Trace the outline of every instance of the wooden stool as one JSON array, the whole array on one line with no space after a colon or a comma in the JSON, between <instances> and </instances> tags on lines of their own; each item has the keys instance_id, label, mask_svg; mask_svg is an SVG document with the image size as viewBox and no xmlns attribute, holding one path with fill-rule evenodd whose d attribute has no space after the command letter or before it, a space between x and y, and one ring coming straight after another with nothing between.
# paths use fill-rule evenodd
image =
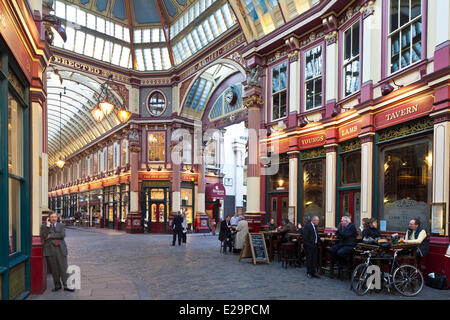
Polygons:
<instances>
[{"instance_id":1,"label":"wooden stool","mask_svg":"<svg viewBox=\"0 0 450 320\"><path fill-rule=\"evenodd\" d=\"M272 242L272 250L271 259L273 262L276 255L279 262L281 259L281 240L277 239L274 239Z\"/></svg>"},{"instance_id":2,"label":"wooden stool","mask_svg":"<svg viewBox=\"0 0 450 320\"><path fill-rule=\"evenodd\" d=\"M292 266L293 264L295 267L296 260L297 260L295 248L295 244L292 242L281 243L281 253L282 267L284 266L286 269L288 264Z\"/></svg>"}]
</instances>

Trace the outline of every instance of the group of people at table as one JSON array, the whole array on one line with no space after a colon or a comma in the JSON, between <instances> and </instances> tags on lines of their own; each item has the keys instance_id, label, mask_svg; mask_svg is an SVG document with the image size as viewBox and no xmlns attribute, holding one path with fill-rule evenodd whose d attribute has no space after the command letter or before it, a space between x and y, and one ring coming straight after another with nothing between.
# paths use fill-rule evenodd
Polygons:
<instances>
[{"instance_id":1,"label":"group of people at table","mask_svg":"<svg viewBox=\"0 0 450 320\"><path fill-rule=\"evenodd\" d=\"M320 243L324 241L324 237L320 237L318 229L319 221L319 217L314 216L302 227L299 223L297 227L287 219L282 219L282 226L278 227L272 218L266 228L270 231L278 231L281 236L281 243L289 242L291 238L289 234L296 233L301 233L303 240L303 244L306 260L307 278L318 278L317 271L318 271L319 249ZM328 248L332 262L339 267L345 269L349 268L347 257L353 253L357 243L358 232L356 227L349 216L343 216L335 232L336 243ZM231 249L233 244L235 249L242 249L242 247L248 232L248 224L244 217L236 214L232 217L227 217L221 224L219 236L219 241L225 241L225 246ZM429 243L426 232L421 226L420 218L415 218L410 220L407 232L401 242L411 244L417 244L416 257L422 257L429 253ZM361 237L363 241L367 239L377 239L383 237L378 228L376 219L363 219L361 230Z\"/></svg>"}]
</instances>

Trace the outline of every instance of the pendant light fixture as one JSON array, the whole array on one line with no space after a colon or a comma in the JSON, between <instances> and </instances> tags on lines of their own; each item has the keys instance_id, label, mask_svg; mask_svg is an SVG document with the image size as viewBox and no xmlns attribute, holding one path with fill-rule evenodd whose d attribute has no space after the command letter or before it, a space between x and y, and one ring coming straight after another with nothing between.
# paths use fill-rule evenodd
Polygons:
<instances>
[{"instance_id":1,"label":"pendant light fixture","mask_svg":"<svg viewBox=\"0 0 450 320\"><path fill-rule=\"evenodd\" d=\"M60 137L59 141L60 147L60 156L57 162L56 163L57 166L62 169L64 167L65 163L65 162L62 157L61 152L61 132L62 114L62 108L61 106L62 94L61 92L59 93L60 99L60 131L59 133Z\"/></svg>"}]
</instances>

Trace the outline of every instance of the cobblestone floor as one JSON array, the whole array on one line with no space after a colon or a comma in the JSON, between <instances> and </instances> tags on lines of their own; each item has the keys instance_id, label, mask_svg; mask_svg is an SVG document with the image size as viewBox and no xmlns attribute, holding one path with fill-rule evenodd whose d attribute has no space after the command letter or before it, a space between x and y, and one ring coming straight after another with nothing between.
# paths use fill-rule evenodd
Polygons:
<instances>
[{"instance_id":1,"label":"cobblestone floor","mask_svg":"<svg viewBox=\"0 0 450 320\"><path fill-rule=\"evenodd\" d=\"M284 269L279 262L268 264L253 265L250 258L238 262L238 255L230 254L220 254L217 236L203 235L188 235L187 245L171 247L171 235L128 234L111 230L78 228L80 229L67 229L66 241L69 249L68 265L78 265L81 270L81 289L73 293L61 291L54 293L50 291L53 287L50 274L47 279L48 288L43 295L32 295L27 299L92 299L96 300L107 299L203 299L208 300L275 299L373 299L413 299L450 300L450 290L442 291L425 287L418 297L408 298L385 292L371 294L361 297L356 296L349 288L350 282L323 277L319 279L307 279L305 267Z\"/></svg>"}]
</instances>

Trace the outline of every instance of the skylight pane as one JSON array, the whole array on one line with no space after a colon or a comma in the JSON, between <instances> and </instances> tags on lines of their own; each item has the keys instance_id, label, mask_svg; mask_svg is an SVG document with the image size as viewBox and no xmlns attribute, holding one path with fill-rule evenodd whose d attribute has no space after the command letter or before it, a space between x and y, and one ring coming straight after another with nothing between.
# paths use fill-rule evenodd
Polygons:
<instances>
[{"instance_id":1,"label":"skylight pane","mask_svg":"<svg viewBox=\"0 0 450 320\"><path fill-rule=\"evenodd\" d=\"M141 49L136 49L135 52L137 67L137 69L141 71L145 71L145 62L144 64L143 54Z\"/></svg>"},{"instance_id":2,"label":"skylight pane","mask_svg":"<svg viewBox=\"0 0 450 320\"><path fill-rule=\"evenodd\" d=\"M184 37L181 41L183 45L184 50L185 50L187 57L189 57L193 54L192 53L188 44L186 40L186 37Z\"/></svg>"},{"instance_id":3,"label":"skylight pane","mask_svg":"<svg viewBox=\"0 0 450 320\"><path fill-rule=\"evenodd\" d=\"M120 64L119 63L122 49L122 46L118 44L115 43L113 46L112 59L112 63L116 65Z\"/></svg>"},{"instance_id":4,"label":"skylight pane","mask_svg":"<svg viewBox=\"0 0 450 320\"><path fill-rule=\"evenodd\" d=\"M129 66L128 65L129 60L130 56L130 48L126 47L123 47L122 50L122 55L120 61L120 66L125 67Z\"/></svg>"},{"instance_id":5,"label":"skylight pane","mask_svg":"<svg viewBox=\"0 0 450 320\"><path fill-rule=\"evenodd\" d=\"M162 63L161 52L160 48L153 48L152 50L154 62L155 63L154 68L155 66L155 70L162 70Z\"/></svg>"},{"instance_id":6,"label":"skylight pane","mask_svg":"<svg viewBox=\"0 0 450 320\"><path fill-rule=\"evenodd\" d=\"M72 27L67 27L66 30L67 39L64 45L64 49L66 49L72 51L73 51L74 47L75 31Z\"/></svg>"},{"instance_id":7,"label":"skylight pane","mask_svg":"<svg viewBox=\"0 0 450 320\"><path fill-rule=\"evenodd\" d=\"M219 26L218 25L216 20L213 15L210 15L208 20L209 20L212 31L214 35L214 38L217 38L220 34Z\"/></svg>"},{"instance_id":8,"label":"skylight pane","mask_svg":"<svg viewBox=\"0 0 450 320\"><path fill-rule=\"evenodd\" d=\"M151 41L151 34L150 29L144 29L142 32L142 42L145 43L150 43Z\"/></svg>"},{"instance_id":9,"label":"skylight pane","mask_svg":"<svg viewBox=\"0 0 450 320\"><path fill-rule=\"evenodd\" d=\"M95 36L91 35L92 34L87 34L86 37L85 45L84 50L84 55L86 55L90 57L94 56L93 55L94 46L95 42Z\"/></svg>"},{"instance_id":10,"label":"skylight pane","mask_svg":"<svg viewBox=\"0 0 450 320\"><path fill-rule=\"evenodd\" d=\"M152 42L160 42L160 30L158 28L154 28L153 30L152 28Z\"/></svg>"},{"instance_id":11,"label":"skylight pane","mask_svg":"<svg viewBox=\"0 0 450 320\"><path fill-rule=\"evenodd\" d=\"M196 2L194 6L194 12L195 18L199 16L200 14L200 7L199 2Z\"/></svg>"},{"instance_id":12,"label":"skylight pane","mask_svg":"<svg viewBox=\"0 0 450 320\"><path fill-rule=\"evenodd\" d=\"M84 10L77 9L77 22L76 20L77 24L78 24L82 26L86 26L86 12L82 11Z\"/></svg>"},{"instance_id":13,"label":"skylight pane","mask_svg":"<svg viewBox=\"0 0 450 320\"><path fill-rule=\"evenodd\" d=\"M166 48L162 48L161 51L162 55L162 59L163 69L166 70L170 68L171 66L170 58L169 56L168 49Z\"/></svg>"},{"instance_id":14,"label":"skylight pane","mask_svg":"<svg viewBox=\"0 0 450 320\"><path fill-rule=\"evenodd\" d=\"M135 29L134 32L134 40L133 38L134 43L142 43L142 33L141 29Z\"/></svg>"},{"instance_id":15,"label":"skylight pane","mask_svg":"<svg viewBox=\"0 0 450 320\"><path fill-rule=\"evenodd\" d=\"M163 42L165 41L165 38L163 29L161 27L160 32L160 41Z\"/></svg>"},{"instance_id":16,"label":"skylight pane","mask_svg":"<svg viewBox=\"0 0 450 320\"><path fill-rule=\"evenodd\" d=\"M202 46L199 38L198 33L196 29L194 29L191 33L193 39L196 46L197 50L200 50Z\"/></svg>"},{"instance_id":17,"label":"skylight pane","mask_svg":"<svg viewBox=\"0 0 450 320\"><path fill-rule=\"evenodd\" d=\"M187 38L187 41L190 49L193 53L197 52L197 47L196 47L192 38L191 34L189 34L184 38Z\"/></svg>"},{"instance_id":18,"label":"skylight pane","mask_svg":"<svg viewBox=\"0 0 450 320\"><path fill-rule=\"evenodd\" d=\"M225 24L223 15L220 9L215 12L215 17L221 31L221 33L222 33L227 30L227 25Z\"/></svg>"},{"instance_id":19,"label":"skylight pane","mask_svg":"<svg viewBox=\"0 0 450 320\"><path fill-rule=\"evenodd\" d=\"M114 36L119 39L123 40L123 27L121 25L115 24Z\"/></svg>"},{"instance_id":20,"label":"skylight pane","mask_svg":"<svg viewBox=\"0 0 450 320\"><path fill-rule=\"evenodd\" d=\"M144 56L145 66L145 70L154 70L153 64L152 53L151 55L151 50L150 48L146 48L145 50L144 48Z\"/></svg>"},{"instance_id":21,"label":"skylight pane","mask_svg":"<svg viewBox=\"0 0 450 320\"><path fill-rule=\"evenodd\" d=\"M204 29L205 34L208 41L209 42L213 40L214 40L214 38L211 29L207 20L205 20L202 25Z\"/></svg>"},{"instance_id":22,"label":"skylight pane","mask_svg":"<svg viewBox=\"0 0 450 320\"><path fill-rule=\"evenodd\" d=\"M189 23L192 22L195 17L194 16L194 9L195 8L191 7L188 12L189 22Z\"/></svg>"},{"instance_id":23,"label":"skylight pane","mask_svg":"<svg viewBox=\"0 0 450 320\"><path fill-rule=\"evenodd\" d=\"M58 36L60 35L56 33L54 39L53 45L57 47L63 48L64 46L64 42L61 36Z\"/></svg>"},{"instance_id":24,"label":"skylight pane","mask_svg":"<svg viewBox=\"0 0 450 320\"><path fill-rule=\"evenodd\" d=\"M77 54L78 53L82 54L84 49L85 33L79 30L76 33L76 47L75 45L74 50Z\"/></svg>"},{"instance_id":25,"label":"skylight pane","mask_svg":"<svg viewBox=\"0 0 450 320\"><path fill-rule=\"evenodd\" d=\"M87 14L87 21L86 26L91 29L95 30L96 26L96 16L92 14L88 13Z\"/></svg>"},{"instance_id":26,"label":"skylight pane","mask_svg":"<svg viewBox=\"0 0 450 320\"><path fill-rule=\"evenodd\" d=\"M65 19L66 15L66 5L63 3L57 0L55 10L55 15L64 19Z\"/></svg>"},{"instance_id":27,"label":"skylight pane","mask_svg":"<svg viewBox=\"0 0 450 320\"><path fill-rule=\"evenodd\" d=\"M105 26L106 28L105 33L110 36L113 36L114 28L114 23L113 23L109 21L105 21Z\"/></svg>"},{"instance_id":28,"label":"skylight pane","mask_svg":"<svg viewBox=\"0 0 450 320\"><path fill-rule=\"evenodd\" d=\"M206 46L208 42L205 34L204 29L202 25L199 25L198 29L197 27L198 34L199 32L199 37L201 41L203 46Z\"/></svg>"},{"instance_id":29,"label":"skylight pane","mask_svg":"<svg viewBox=\"0 0 450 320\"><path fill-rule=\"evenodd\" d=\"M206 1L204 0L200 0L200 8L201 14L205 9L206 5Z\"/></svg>"},{"instance_id":30,"label":"skylight pane","mask_svg":"<svg viewBox=\"0 0 450 320\"><path fill-rule=\"evenodd\" d=\"M125 27L123 27L123 29L124 35L123 40L127 42L130 42L130 32L129 28Z\"/></svg>"},{"instance_id":31,"label":"skylight pane","mask_svg":"<svg viewBox=\"0 0 450 320\"><path fill-rule=\"evenodd\" d=\"M228 5L226 4L221 8L224 15L224 19L226 23L228 28L229 28L234 24L234 20L232 14Z\"/></svg>"},{"instance_id":32,"label":"skylight pane","mask_svg":"<svg viewBox=\"0 0 450 320\"><path fill-rule=\"evenodd\" d=\"M110 62L111 52L111 42L109 41L105 41L103 56L102 60L106 62Z\"/></svg>"},{"instance_id":33,"label":"skylight pane","mask_svg":"<svg viewBox=\"0 0 450 320\"><path fill-rule=\"evenodd\" d=\"M181 61L178 50L177 46L174 46L173 45L172 50L174 57L174 61L176 65L177 65L182 62Z\"/></svg>"},{"instance_id":34,"label":"skylight pane","mask_svg":"<svg viewBox=\"0 0 450 320\"><path fill-rule=\"evenodd\" d=\"M102 38L97 37L95 41L94 56L95 59L101 60L102 58L104 46L104 39Z\"/></svg>"},{"instance_id":35,"label":"skylight pane","mask_svg":"<svg viewBox=\"0 0 450 320\"><path fill-rule=\"evenodd\" d=\"M103 18L97 17L97 25L96 30L101 33L105 33L105 20Z\"/></svg>"},{"instance_id":36,"label":"skylight pane","mask_svg":"<svg viewBox=\"0 0 450 320\"><path fill-rule=\"evenodd\" d=\"M180 55L183 61L185 60L187 56L186 57L186 53L181 43L182 42L178 42L176 46L177 46L178 50L180 53Z\"/></svg>"},{"instance_id":37,"label":"skylight pane","mask_svg":"<svg viewBox=\"0 0 450 320\"><path fill-rule=\"evenodd\" d=\"M76 7L71 6L67 5L66 9L66 20L67 20L71 22L76 22Z\"/></svg>"}]
</instances>

